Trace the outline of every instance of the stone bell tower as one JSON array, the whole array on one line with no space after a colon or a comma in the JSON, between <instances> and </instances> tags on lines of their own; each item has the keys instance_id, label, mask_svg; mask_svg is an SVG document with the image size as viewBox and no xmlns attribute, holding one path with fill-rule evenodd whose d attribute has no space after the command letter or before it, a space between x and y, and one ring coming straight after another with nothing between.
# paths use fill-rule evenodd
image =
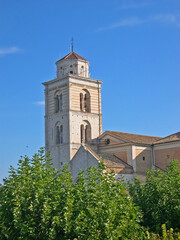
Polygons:
<instances>
[{"instance_id":1,"label":"stone bell tower","mask_svg":"<svg viewBox=\"0 0 180 240\"><path fill-rule=\"evenodd\" d=\"M83 143L90 143L94 139L98 137L102 132L101 96L101 83L103 82L89 77L89 62L84 58L72 51L64 57L56 62L57 70L57 76L55 79L42 83L45 87L45 143L46 151L50 151L54 167L60 169L65 162L69 162Z\"/></svg>"}]
</instances>

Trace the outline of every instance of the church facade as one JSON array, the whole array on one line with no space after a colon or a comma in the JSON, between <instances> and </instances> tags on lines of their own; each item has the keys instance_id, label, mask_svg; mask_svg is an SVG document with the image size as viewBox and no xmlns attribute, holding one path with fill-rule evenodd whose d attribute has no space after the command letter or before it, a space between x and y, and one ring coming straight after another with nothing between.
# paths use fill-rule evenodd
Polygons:
<instances>
[{"instance_id":1,"label":"church facade","mask_svg":"<svg viewBox=\"0 0 180 240\"><path fill-rule=\"evenodd\" d=\"M177 159L180 163L180 132L171 135L164 138L110 131L102 132L101 92L101 87L102 81L90 78L89 73L89 62L84 58L73 51L56 62L57 70L57 75L55 79L42 83L45 87L45 145L46 151L50 151L54 167L61 169L64 163L69 163L73 178L76 179L78 173L81 169L85 171L88 167L98 165L101 160L106 166L107 171L114 170L117 177L123 176L126 181L132 181L135 175L144 181L147 169L154 167L165 171L166 167L171 159Z\"/></svg>"}]
</instances>

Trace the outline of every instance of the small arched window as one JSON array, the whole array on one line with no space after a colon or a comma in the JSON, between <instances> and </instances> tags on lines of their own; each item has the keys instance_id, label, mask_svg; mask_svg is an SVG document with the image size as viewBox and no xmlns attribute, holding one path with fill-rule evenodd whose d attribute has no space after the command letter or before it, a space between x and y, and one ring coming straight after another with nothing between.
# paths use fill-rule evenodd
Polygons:
<instances>
[{"instance_id":1,"label":"small arched window","mask_svg":"<svg viewBox=\"0 0 180 240\"><path fill-rule=\"evenodd\" d=\"M62 112L62 94L60 94L59 99L59 105L58 103L59 107L59 111Z\"/></svg>"},{"instance_id":2,"label":"small arched window","mask_svg":"<svg viewBox=\"0 0 180 240\"><path fill-rule=\"evenodd\" d=\"M61 125L60 128L60 144L63 144L63 125Z\"/></svg>"},{"instance_id":3,"label":"small arched window","mask_svg":"<svg viewBox=\"0 0 180 240\"><path fill-rule=\"evenodd\" d=\"M59 126L56 126L56 144L60 144L60 130Z\"/></svg>"},{"instance_id":4,"label":"small arched window","mask_svg":"<svg viewBox=\"0 0 180 240\"><path fill-rule=\"evenodd\" d=\"M88 141L88 125L86 125L85 130L85 143L89 142Z\"/></svg>"},{"instance_id":5,"label":"small arched window","mask_svg":"<svg viewBox=\"0 0 180 240\"><path fill-rule=\"evenodd\" d=\"M90 124L88 123L85 128L85 141L86 143L90 142L91 138L91 131Z\"/></svg>"},{"instance_id":6,"label":"small arched window","mask_svg":"<svg viewBox=\"0 0 180 240\"><path fill-rule=\"evenodd\" d=\"M56 113L61 112L62 112L63 108L63 98L62 94L59 95L58 93L55 97L55 111Z\"/></svg>"},{"instance_id":7,"label":"small arched window","mask_svg":"<svg viewBox=\"0 0 180 240\"><path fill-rule=\"evenodd\" d=\"M56 95L55 98L55 112L57 113L59 109L59 102L58 95Z\"/></svg>"},{"instance_id":8,"label":"small arched window","mask_svg":"<svg viewBox=\"0 0 180 240\"><path fill-rule=\"evenodd\" d=\"M84 89L83 88L83 93L80 93L80 110L84 112L90 112L90 94L88 90Z\"/></svg>"},{"instance_id":9,"label":"small arched window","mask_svg":"<svg viewBox=\"0 0 180 240\"><path fill-rule=\"evenodd\" d=\"M90 112L90 95L88 91L86 89L86 93L84 95L84 111L86 112Z\"/></svg>"},{"instance_id":10,"label":"small arched window","mask_svg":"<svg viewBox=\"0 0 180 240\"><path fill-rule=\"evenodd\" d=\"M83 111L83 95L84 94L80 93L80 110Z\"/></svg>"},{"instance_id":11,"label":"small arched window","mask_svg":"<svg viewBox=\"0 0 180 240\"><path fill-rule=\"evenodd\" d=\"M82 144L83 142L84 144L84 126L83 123L80 127L80 138L82 139L80 139Z\"/></svg>"},{"instance_id":12,"label":"small arched window","mask_svg":"<svg viewBox=\"0 0 180 240\"><path fill-rule=\"evenodd\" d=\"M91 140L91 126L89 122L90 121L85 120L85 122L84 120L82 125L81 123L80 130L80 139L81 143L89 143Z\"/></svg>"},{"instance_id":13,"label":"small arched window","mask_svg":"<svg viewBox=\"0 0 180 240\"><path fill-rule=\"evenodd\" d=\"M84 97L84 111L87 112L87 94L85 94Z\"/></svg>"}]
</instances>

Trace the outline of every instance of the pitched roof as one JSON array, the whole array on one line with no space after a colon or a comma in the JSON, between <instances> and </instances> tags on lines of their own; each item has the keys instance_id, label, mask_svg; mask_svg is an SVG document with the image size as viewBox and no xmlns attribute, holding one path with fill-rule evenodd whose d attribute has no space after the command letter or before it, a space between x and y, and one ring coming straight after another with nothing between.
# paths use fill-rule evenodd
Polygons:
<instances>
[{"instance_id":1,"label":"pitched roof","mask_svg":"<svg viewBox=\"0 0 180 240\"><path fill-rule=\"evenodd\" d=\"M152 143L161 139L161 137L157 137L151 136L141 135L129 133L120 132L112 131L107 131L103 134L108 134L108 133L115 137L117 137L123 140L125 141L123 142L132 143L148 144L152 144Z\"/></svg>"},{"instance_id":2,"label":"pitched roof","mask_svg":"<svg viewBox=\"0 0 180 240\"><path fill-rule=\"evenodd\" d=\"M71 52L59 60L56 62L58 62L65 59L79 59L87 61L87 60L79 55L73 51Z\"/></svg>"},{"instance_id":3,"label":"pitched roof","mask_svg":"<svg viewBox=\"0 0 180 240\"><path fill-rule=\"evenodd\" d=\"M164 143L173 142L180 141L180 132L176 132L178 133L175 133L166 137L160 139L153 143L156 144Z\"/></svg>"},{"instance_id":4,"label":"pitched roof","mask_svg":"<svg viewBox=\"0 0 180 240\"><path fill-rule=\"evenodd\" d=\"M116 155L110 154L97 154L91 147L86 144L85 143L84 148L88 151L93 155L100 161L104 163L108 172L109 172L112 168L117 175L117 173L126 174L130 174L134 171L133 170L132 166L129 165L125 163L115 156Z\"/></svg>"}]
</instances>

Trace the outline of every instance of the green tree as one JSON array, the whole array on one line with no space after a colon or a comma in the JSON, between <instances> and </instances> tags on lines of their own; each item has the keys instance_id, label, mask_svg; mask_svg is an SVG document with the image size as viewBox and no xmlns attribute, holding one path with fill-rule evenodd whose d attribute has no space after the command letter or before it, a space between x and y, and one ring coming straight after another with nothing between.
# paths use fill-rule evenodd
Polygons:
<instances>
[{"instance_id":1,"label":"green tree","mask_svg":"<svg viewBox=\"0 0 180 240\"><path fill-rule=\"evenodd\" d=\"M114 177L114 173L104 173L104 166L100 165L96 167L88 169L86 176L80 171L77 183L73 183L72 177L66 165L60 173L52 167L50 157L45 155L42 148L39 153L34 155L32 159L25 157L19 161L19 165L17 169L11 167L9 176L0 188L0 239L3 240L27 240L59 240L72 240L76 238L79 240L112 239L110 240L123 239L144 239L144 229L138 224L141 220L141 215L130 199L125 186L121 181L117 181Z\"/></svg>"},{"instance_id":2,"label":"green tree","mask_svg":"<svg viewBox=\"0 0 180 240\"><path fill-rule=\"evenodd\" d=\"M60 175L58 173L55 169L51 167L51 162L49 156L45 156L42 148L37 155L36 153L31 160L27 157L25 157L19 161L19 166L17 170L11 167L9 177L4 182L0 190L0 239L10 239L14 240L19 239L27 240L36 239L55 239L57 221L61 223L61 225L57 231L62 232L64 237L66 234L66 226L68 225L69 221L67 216L71 210L72 179L70 174L65 167Z\"/></svg>"},{"instance_id":3,"label":"green tree","mask_svg":"<svg viewBox=\"0 0 180 240\"><path fill-rule=\"evenodd\" d=\"M152 231L157 233L161 233L161 225L165 223L168 229L172 228L176 231L180 231L180 170L177 161L173 160L169 165L165 173L159 170L158 171L152 170L147 172L146 184L142 185L139 180L136 179L135 184L131 184L129 188L130 195L131 195L135 204L140 207L143 213L143 225L148 228Z\"/></svg>"},{"instance_id":4,"label":"green tree","mask_svg":"<svg viewBox=\"0 0 180 240\"><path fill-rule=\"evenodd\" d=\"M122 181L115 179L113 172L109 173L104 173L104 166L100 164L98 168L89 168L87 172L87 176L85 178L82 172L80 172L77 184L75 186L75 191L74 214L75 219L74 224L74 231L79 240L90 239L88 240L103 239L113 239L111 240L120 239L144 239L144 233L143 228L140 227L139 223L141 219L141 215L138 210L133 204L127 193L125 185Z\"/></svg>"}]
</instances>

